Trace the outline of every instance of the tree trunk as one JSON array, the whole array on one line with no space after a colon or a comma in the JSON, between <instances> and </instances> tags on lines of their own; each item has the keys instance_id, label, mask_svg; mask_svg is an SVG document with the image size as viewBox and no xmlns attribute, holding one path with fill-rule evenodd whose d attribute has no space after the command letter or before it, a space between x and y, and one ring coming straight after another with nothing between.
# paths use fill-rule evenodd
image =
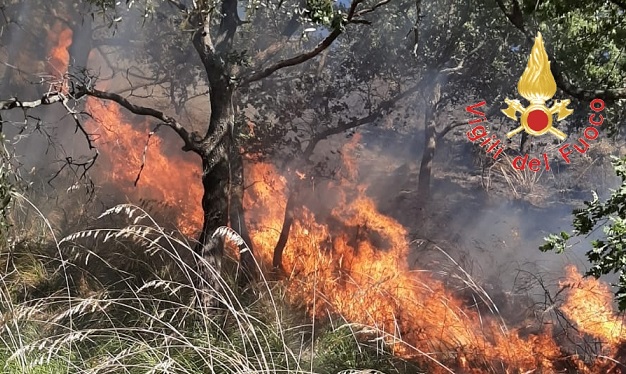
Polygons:
<instances>
[{"instance_id":1,"label":"tree trunk","mask_svg":"<svg viewBox=\"0 0 626 374\"><path fill-rule=\"evenodd\" d=\"M13 80L13 72L18 71L10 66L17 66L16 62L20 54L23 50L17 47L24 43L24 37L27 33L23 32L19 32L20 27L18 24L10 25L3 22L3 30L6 24L6 28L2 34L5 39L0 41L3 45L8 46L8 55L5 60L7 63L4 74L0 83L4 94L12 95L18 93L14 91L19 89ZM18 14L25 18L23 19L29 19L34 16L32 15L36 8L27 2L22 2L16 5L17 9L13 10L14 14ZM40 50L45 52L45 47ZM3 21L7 20L3 17ZM42 91L38 96L43 93Z\"/></svg>"},{"instance_id":2,"label":"tree trunk","mask_svg":"<svg viewBox=\"0 0 626 374\"><path fill-rule=\"evenodd\" d=\"M224 139L223 150L222 154L215 155L220 158L215 161L207 157L203 157L203 174L202 179L203 189L202 204L204 215L203 227L196 250L203 260L198 262L198 273L200 277L198 287L201 291L200 300L201 306L208 308L215 308L220 306L218 295L221 290L221 263L224 247L224 241L223 237L213 235L216 229L228 225L228 215L229 165L229 159L226 151L228 140Z\"/></svg>"},{"instance_id":3,"label":"tree trunk","mask_svg":"<svg viewBox=\"0 0 626 374\"><path fill-rule=\"evenodd\" d=\"M210 96L211 112L209 126L206 137L200 142L199 149L203 165L202 183L203 187L202 206L204 214L203 228L195 251L203 258L198 264L198 273L201 278L198 285L200 292L200 306L207 308L218 308L221 304L219 298L222 283L221 268L224 249L224 238L213 234L219 227L228 225L229 213L229 197L231 182L231 156L233 152L233 145L232 130L234 122L233 97L233 86L226 81L219 85L213 85Z\"/></svg>"},{"instance_id":4,"label":"tree trunk","mask_svg":"<svg viewBox=\"0 0 626 374\"><path fill-rule=\"evenodd\" d=\"M82 78L84 74L83 69L87 68L87 63L89 59L89 56L93 48L93 34L92 19L89 17L72 16L72 21L71 25L72 33L72 42L69 47L68 50L70 56L69 67L69 74ZM73 21L80 18L81 22Z\"/></svg>"},{"instance_id":5,"label":"tree trunk","mask_svg":"<svg viewBox=\"0 0 626 374\"><path fill-rule=\"evenodd\" d=\"M425 209L431 195L431 191L430 187L431 183L432 165L435 154L437 142L437 137L435 115L436 108L441 98L440 90L442 85L436 81L428 98L425 102L425 116L424 114L425 130L424 147L422 156L418 181L418 209L421 211Z\"/></svg>"},{"instance_id":6,"label":"tree trunk","mask_svg":"<svg viewBox=\"0 0 626 374\"><path fill-rule=\"evenodd\" d=\"M431 183L432 165L434 159L437 143L436 124L432 116L427 113L425 117L426 123L424 143L424 147L422 155L418 180L418 205L419 209L424 209L430 198L431 192L430 187Z\"/></svg>"},{"instance_id":7,"label":"tree trunk","mask_svg":"<svg viewBox=\"0 0 626 374\"><path fill-rule=\"evenodd\" d=\"M244 287L248 285L256 279L258 275L257 266L254 260L254 249L245 219L245 213L243 205L244 189L244 181L243 158L236 148L238 147L233 147L234 152L231 156L231 178L230 201L230 227L234 229L241 237L244 240L245 244L239 246L240 258L240 264L238 278L238 283L240 287Z\"/></svg>"},{"instance_id":8,"label":"tree trunk","mask_svg":"<svg viewBox=\"0 0 626 374\"><path fill-rule=\"evenodd\" d=\"M294 214L298 200L298 196L299 181L295 181L293 185L294 187L290 193L286 205L283 223L278 241L274 249L273 256L273 268L279 272L283 272L284 268L282 262L282 258L285 246L289 237L290 229L294 219Z\"/></svg>"},{"instance_id":9,"label":"tree trunk","mask_svg":"<svg viewBox=\"0 0 626 374\"><path fill-rule=\"evenodd\" d=\"M527 133L524 131L523 130L520 142L520 151L522 154L526 154L529 153L530 144L529 139L528 133Z\"/></svg>"},{"instance_id":10,"label":"tree trunk","mask_svg":"<svg viewBox=\"0 0 626 374\"><path fill-rule=\"evenodd\" d=\"M219 227L228 225L229 217L229 196L232 183L231 156L235 154L233 137L234 125L234 108L233 104L235 88L235 83L231 78L233 74L225 56L228 52L232 37L231 27L235 27L231 6L224 1L223 9L225 16L220 23L220 40L216 48L211 38L211 24L210 13L197 12L192 15L191 22L200 26L193 35L193 44L201 60L208 78L210 105L211 111L208 128L203 139L199 140L193 149L200 155L203 163L203 173L202 178L203 190L202 204L204 215L203 227L196 250L202 258L197 264L199 277L200 307L219 308L221 303L219 298L222 288L221 266L224 248L224 238L213 234Z\"/></svg>"}]
</instances>

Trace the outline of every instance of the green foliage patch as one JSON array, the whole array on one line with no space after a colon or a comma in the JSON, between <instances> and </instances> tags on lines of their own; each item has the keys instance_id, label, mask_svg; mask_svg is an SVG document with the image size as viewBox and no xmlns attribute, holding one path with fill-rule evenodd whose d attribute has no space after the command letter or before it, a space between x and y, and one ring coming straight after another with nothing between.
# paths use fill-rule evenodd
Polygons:
<instances>
[{"instance_id":1,"label":"green foliage patch","mask_svg":"<svg viewBox=\"0 0 626 374\"><path fill-rule=\"evenodd\" d=\"M558 234L552 234L545 238L545 243L539 248L543 251L555 251L560 254L566 250L568 241L573 237L587 236L595 232L598 228L602 228L604 234L603 238L590 241L591 249L585 253L592 266L585 274L598 278L603 275L612 274L619 274L619 279L615 294L619 309L622 311L626 310L626 159L614 158L613 163L616 174L621 180L621 186L617 189L612 191L611 196L605 201L601 201L594 191L592 200L584 202L585 207L573 210L573 225L574 229L572 233L562 232Z\"/></svg>"}]
</instances>

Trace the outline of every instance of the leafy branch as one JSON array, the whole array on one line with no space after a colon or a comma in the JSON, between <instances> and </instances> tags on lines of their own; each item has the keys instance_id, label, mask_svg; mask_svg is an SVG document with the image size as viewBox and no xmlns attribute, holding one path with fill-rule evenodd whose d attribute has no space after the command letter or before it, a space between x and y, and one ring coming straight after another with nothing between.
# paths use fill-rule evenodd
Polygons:
<instances>
[{"instance_id":1,"label":"leafy branch","mask_svg":"<svg viewBox=\"0 0 626 374\"><path fill-rule=\"evenodd\" d=\"M539 248L544 252L548 251L565 252L568 240L575 236L589 236L598 228L603 227L604 238L592 240L590 244L592 248L585 253L592 266L584 275L598 278L603 275L607 275L612 273L619 274L619 280L617 284L616 298L620 312L626 310L626 158L622 159L614 158L612 163L616 173L621 180L621 185L619 189L613 191L610 197L602 203L594 191L592 201L584 201L585 208L575 209L573 212L574 216L573 225L574 229L572 233L562 232L558 234L552 234L545 238L545 243Z\"/></svg>"},{"instance_id":2,"label":"leafy branch","mask_svg":"<svg viewBox=\"0 0 626 374\"><path fill-rule=\"evenodd\" d=\"M600 98L606 101L611 102L623 99L626 99L626 87L600 90L594 90L584 89L575 85L569 81L559 66L552 53L548 52L548 55L551 62L550 68L558 87L566 93L582 101L590 101L596 98ZM509 21L514 26L523 33L528 43L532 45L535 36L531 30L526 26L520 4L518 0L512 0L510 10L507 7L503 0L496 0L497 4ZM616 5L621 2L615 1Z\"/></svg>"}]
</instances>

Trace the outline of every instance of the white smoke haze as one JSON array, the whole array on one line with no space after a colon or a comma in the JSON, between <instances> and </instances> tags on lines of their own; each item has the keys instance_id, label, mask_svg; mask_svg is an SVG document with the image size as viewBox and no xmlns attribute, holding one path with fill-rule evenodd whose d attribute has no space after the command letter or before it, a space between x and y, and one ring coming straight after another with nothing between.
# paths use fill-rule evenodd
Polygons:
<instances>
[{"instance_id":1,"label":"white smoke haze","mask_svg":"<svg viewBox=\"0 0 626 374\"><path fill-rule=\"evenodd\" d=\"M477 168L468 167L468 141L462 136L451 136L439 147L435 158L433 196L429 223L414 222L413 202L423 144L421 131L404 136L383 126L393 114L389 114L376 126L364 129L364 159L360 159L360 179L368 184L368 190L380 205L381 209L405 225L416 239L452 244L468 254L476 265L476 275L488 279L496 278L509 285L515 280L517 269L529 264L546 273L560 273L565 264L573 263L583 268L589 266L583 255L589 245L583 241L563 256L540 253L537 249L546 234L570 229L571 209L580 205L580 199L553 200L552 181L576 176L544 175L538 184L545 184L547 206L535 207L523 201L517 204L507 198L507 191L500 186L498 193L484 192ZM59 169L59 161L67 157L78 159L89 156L84 139L76 132L72 120L61 106L30 110L30 116L41 118L45 124L43 128L56 141L52 142L37 132L38 122L31 120L25 128L23 114L16 111L4 115L5 121L15 121L15 126L5 126L4 133L14 144L18 162L28 171L36 170L29 178L42 187ZM7 25L1 54L7 63L0 67L0 73L3 77L3 93L22 98L36 98L42 93L39 85L23 83L40 79L52 79L50 61L37 61L32 51L40 52L50 47L45 38L36 38L37 33L30 31L40 29L50 31L51 25L31 25L34 13L42 11L21 1L17 6L15 24ZM92 49L88 68L102 78L98 86L117 92L132 92L139 103L145 102L162 109L173 111L167 98L166 85L133 89L145 82L138 76L151 72L143 71L124 58L113 61L100 51L116 54L117 48L103 46ZM199 96L187 103L182 114L193 129L202 130L208 114L203 94L207 87L199 86L194 90ZM114 38L125 38L140 20L141 13L121 11L125 19L117 25L115 33L107 36ZM313 159L320 159L347 140L340 134L334 142L323 142L317 147ZM180 154L180 141L166 129L155 135L166 140L168 155ZM106 168L117 168L102 159L93 170L106 175ZM129 122L144 125L146 119L122 111ZM606 168L606 161L604 165L593 165L580 179L591 178L595 170ZM427 244L417 245L411 262L418 261ZM423 110L418 102L405 104L404 110L413 109L416 114ZM144 41L132 45L147 48L150 35L134 35ZM439 10L435 7L426 12L422 20L425 25L431 22L429 18ZM615 179L599 190L601 194L618 185ZM407 119L417 124L414 128L422 128L421 117ZM99 194L117 196L117 192L107 189ZM590 191L586 190L579 197L591 198ZM15 63L25 60L32 62L15 67ZM33 131L35 136L22 136ZM80 26L75 26L77 31L84 32ZM63 184L61 178L53 182ZM466 131L461 127L457 134ZM64 183L71 185L74 179Z\"/></svg>"},{"instance_id":2,"label":"white smoke haze","mask_svg":"<svg viewBox=\"0 0 626 374\"><path fill-rule=\"evenodd\" d=\"M464 136L470 125L459 126L438 142L432 169L431 196L426 207L421 207L417 192L421 158L424 150L424 92L402 101L389 112L346 136L344 132L321 141L310 159L315 163L325 163L326 168L317 176L306 175L311 181L300 198L308 210L334 230L331 214L341 194L328 186L347 175L374 200L380 212L399 222L407 231L411 246L407 261L411 269L432 272L435 278L451 282L450 272L458 272L457 263L489 292L499 295L529 296L539 303L544 302L545 290L556 293L566 265L575 264L582 273L590 266L584 255L594 236L582 239L562 255L540 252L538 248L548 234L571 230L572 210L591 197L592 188L604 199L620 183L611 171L608 156L625 153L603 134L586 157L574 157L571 165L559 164L553 156L552 171L542 174L529 191L518 193L493 167L485 174L484 150L475 148ZM61 225L82 225L116 204L130 202L140 204L147 200L162 202L149 188L150 179L144 176L134 188L132 179L122 183L110 177L114 171L125 167L133 177L142 171L138 165L112 163L126 156L102 153L89 173L94 189L93 199L86 203L85 188L71 189L74 184L83 185L80 173L68 168L57 174L67 160L85 160L94 155L64 107L55 105L29 110L26 126L23 112L16 110L2 114L5 124L2 130L14 151L23 176L31 185L27 193L44 213L59 218L62 212L81 210L75 206L84 203L84 217L56 221ZM138 104L154 107L179 118L194 131L205 132L210 111L207 102L207 87L198 77L200 63L189 45L163 45L163 54L180 60L177 71L161 72L163 81L156 84L148 79L157 74L153 65L139 66L129 56L143 56L161 48L159 41L151 39L152 28L141 29L142 13L119 10L125 17L112 32L103 20L73 24L74 33L87 33L87 28L101 39L122 40L133 37L132 45L97 46L77 43L72 47L74 56L88 56L88 69L99 78L96 88L128 95ZM24 100L36 100L55 79L50 58L44 54L52 47L47 33L55 32L54 25L34 24L40 6L21 1L11 9L16 24L4 25L0 48L1 99L14 96ZM182 141L168 128L163 127L153 137L161 142L162 153L177 165L201 165L198 156L182 152ZM358 92L334 101L346 104L346 110L330 115L331 121L364 115L373 106ZM313 109L300 108L306 115L295 115L292 123L277 123L276 127L294 125L284 138L292 140L305 133L308 125L315 122L315 103L307 102ZM466 121L464 106L477 102L469 99L461 103L450 102L436 114L439 121ZM120 110L120 118L137 130L154 129L158 122ZM291 158L290 149L272 159L284 175L303 166L301 160ZM176 223L187 203L153 206L171 226ZM171 99L171 90L180 89L169 82L180 76L191 98L178 107ZM201 178L175 181L163 174L171 184L180 186L182 196L192 196L192 188L201 189ZM293 98L281 92L280 77L264 83L267 93L278 101ZM354 177L344 160L345 146L351 145L358 172ZM507 310L502 297L496 300L505 319L517 323L519 311ZM432 3L422 18L424 26L435 22L432 17L445 9ZM487 124L503 139L508 125L496 117ZM331 49L326 67L330 76L342 74ZM395 84L382 81L373 84L381 97L385 97ZM237 114L247 114L246 123L252 123L259 110L248 106ZM116 134L107 139L111 145L126 135L115 128L98 128ZM428 30L420 36L426 40L437 37L438 30ZM390 244L371 234L381 252ZM147 136L135 141L137 149L144 149L148 140ZM311 67L296 67L289 74L307 73ZM270 36L255 41L259 46L271 43ZM539 154L543 146L536 140L534 153ZM79 227L61 227L62 232L73 232ZM148 168L157 161L149 156L145 161ZM608 276L601 279L608 283L616 281L616 277ZM97 103L107 112L112 104ZM269 117L268 122L278 121L279 113ZM392 39L398 45L406 44L406 39ZM83 121L96 122L87 115L80 115ZM74 2L66 1L58 8L63 9ZM502 99L488 105L504 106ZM259 181L245 180L246 187ZM106 145L101 149L125 149ZM307 139L303 136L301 148L305 148ZM441 78L441 85L447 85L447 78ZM393 35L406 35L404 29ZM39 86L38 80L51 81ZM247 217L255 222L261 217Z\"/></svg>"}]
</instances>

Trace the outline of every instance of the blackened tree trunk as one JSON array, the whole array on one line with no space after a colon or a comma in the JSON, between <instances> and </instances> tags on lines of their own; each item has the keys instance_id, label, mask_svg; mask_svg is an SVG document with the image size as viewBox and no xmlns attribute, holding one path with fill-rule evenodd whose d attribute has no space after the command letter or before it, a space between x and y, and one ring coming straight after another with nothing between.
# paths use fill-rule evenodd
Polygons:
<instances>
[{"instance_id":1,"label":"blackened tree trunk","mask_svg":"<svg viewBox=\"0 0 626 374\"><path fill-rule=\"evenodd\" d=\"M279 238L273 252L273 262L272 264L275 271L280 272L284 272L284 269L282 261L284 250L289 237L290 229L293 223L296 209L300 204L298 194L302 184L300 180L298 180L293 183L293 188L289 195L286 206L283 222Z\"/></svg>"},{"instance_id":2,"label":"blackened tree trunk","mask_svg":"<svg viewBox=\"0 0 626 374\"><path fill-rule=\"evenodd\" d=\"M220 227L228 225L229 197L231 182L231 159L233 142L232 131L234 123L234 112L232 103L233 89L227 78L211 83L211 115L207 134L198 146L203 166L202 182L203 186L202 206L204 215L203 227L196 250L200 255L203 261L198 264L198 272L202 278L199 285L202 292L200 299L201 305L208 308L214 308L220 305L218 298L221 288L221 261L224 249L224 238L219 236L214 236L215 231Z\"/></svg>"}]
</instances>

